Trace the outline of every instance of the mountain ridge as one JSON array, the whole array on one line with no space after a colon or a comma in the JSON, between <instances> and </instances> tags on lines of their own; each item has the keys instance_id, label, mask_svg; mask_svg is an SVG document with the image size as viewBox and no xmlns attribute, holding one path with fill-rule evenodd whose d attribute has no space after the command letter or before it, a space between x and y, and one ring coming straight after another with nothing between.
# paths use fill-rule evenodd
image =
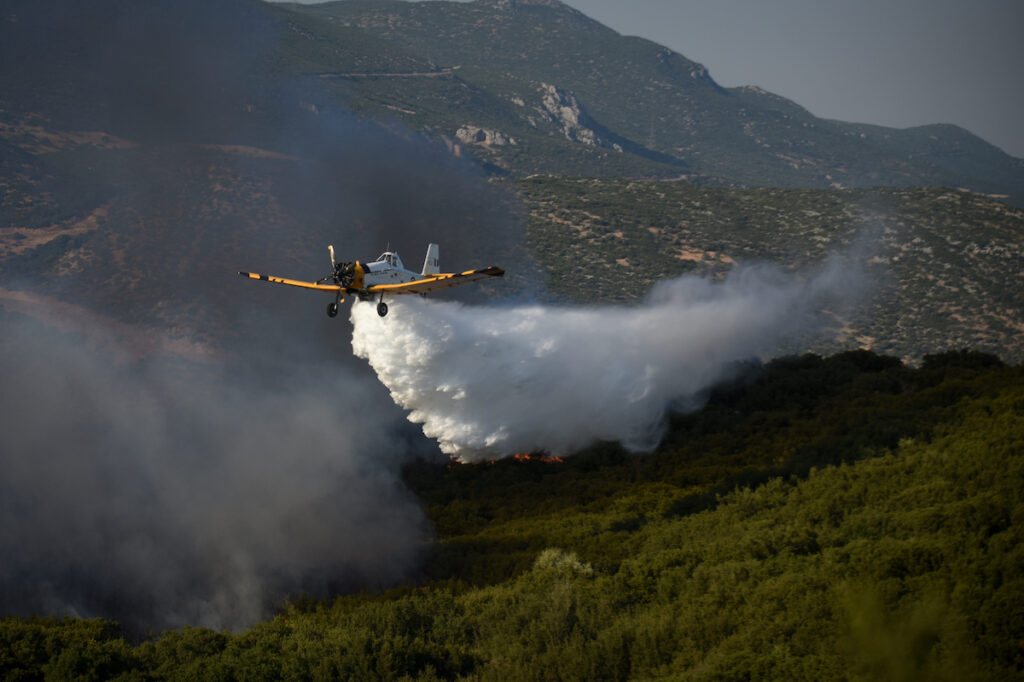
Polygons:
<instances>
[{"instance_id":1,"label":"mountain ridge","mask_svg":"<svg viewBox=\"0 0 1024 682\"><path fill-rule=\"evenodd\" d=\"M341 0L321 5L288 6L294 11L354 26L422 54L437 63L460 68L459 75L470 84L500 92L506 100L530 98L525 83L550 83L573 95L596 121L628 140L688 164L692 172L742 186L805 186L932 185L963 186L987 193L1004 193L1019 205L1024 199L1024 163L960 128L944 123L940 140L932 126L897 129L816 118L798 104L753 86L722 89L702 65L647 39L621 35L562 3L503 3L499 2L443 3L362 2ZM518 169L521 173L544 172L542 168ZM516 161L506 161L515 174ZM659 174L668 175L675 171L662 168ZM484 153L501 157L494 149Z\"/></svg>"},{"instance_id":2,"label":"mountain ridge","mask_svg":"<svg viewBox=\"0 0 1024 682\"><path fill-rule=\"evenodd\" d=\"M16 121L29 114L43 114L66 128L82 126L130 138L151 134L171 116L191 118L186 134L281 150L277 131L296 107L314 112L333 107L366 117L392 120L449 145L452 152L475 158L491 173L519 176L537 173L647 177L681 177L694 182L742 187L860 187L877 185L962 187L1024 205L1024 162L959 127L939 124L902 129L816 118L797 103L754 86L722 88L702 65L649 40L620 34L560 2L509 2L477 0L469 3L345 0L317 5L265 3L258 0L232 0L219 3L209 26L173 18L173 11L162 9L160 22L182 31L207 64L219 64L203 73L199 63L168 67L134 34L126 45L103 39L104 26L125 24L121 0L104 0L86 14L79 8L63 17L64 1L50 0L44 9L16 0L1 27L3 63L17 66L0 73L0 118ZM566 134L557 122L542 119L546 87L574 101L603 139L615 141L601 149ZM204 112L168 108L173 101L201 95L206 98ZM469 127L493 132L479 141L457 138L458 130ZM136 18L141 30L155 32L155 19ZM174 93L198 74L185 98ZM221 79L244 76L226 90ZM195 45L218 35L219 45ZM417 75L423 78L389 79L388 75ZM515 144L492 145L494 139L515 140ZM308 82L297 89L287 81Z\"/></svg>"}]
</instances>

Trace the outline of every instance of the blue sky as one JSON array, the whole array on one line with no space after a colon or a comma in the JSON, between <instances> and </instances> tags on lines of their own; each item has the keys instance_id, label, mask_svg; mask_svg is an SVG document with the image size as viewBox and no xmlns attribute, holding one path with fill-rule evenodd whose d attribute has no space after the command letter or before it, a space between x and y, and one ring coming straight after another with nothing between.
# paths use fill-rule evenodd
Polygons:
<instances>
[{"instance_id":1,"label":"blue sky","mask_svg":"<svg viewBox=\"0 0 1024 682\"><path fill-rule=\"evenodd\" d=\"M565 0L569 5L622 34L646 37L706 66L713 78L723 86L756 85L794 101L820 117L898 127L937 123L955 123L1016 156L1024 159L1024 0L631 0Z\"/></svg>"}]
</instances>

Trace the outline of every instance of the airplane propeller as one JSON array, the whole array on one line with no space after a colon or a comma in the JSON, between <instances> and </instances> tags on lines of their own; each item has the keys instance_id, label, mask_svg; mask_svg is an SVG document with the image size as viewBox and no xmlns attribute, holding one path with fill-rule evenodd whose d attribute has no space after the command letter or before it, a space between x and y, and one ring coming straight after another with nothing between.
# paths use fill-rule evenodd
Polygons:
<instances>
[{"instance_id":1,"label":"airplane propeller","mask_svg":"<svg viewBox=\"0 0 1024 682\"><path fill-rule=\"evenodd\" d=\"M328 247L332 269L332 273L316 281L316 284L323 284L329 281L333 281L337 285L342 286L342 279L340 270L336 261L333 244ZM341 301L341 290L339 290L334 302L328 304L327 309L327 315L330 317L336 317L339 311L339 305Z\"/></svg>"},{"instance_id":2,"label":"airplane propeller","mask_svg":"<svg viewBox=\"0 0 1024 682\"><path fill-rule=\"evenodd\" d=\"M334 318L338 313L343 291L354 283L355 275L355 263L350 262L338 263L336 259L333 245L329 245L328 248L332 269L332 273L316 281L316 284L323 284L331 281L340 287L335 301L327 305L327 315Z\"/></svg>"},{"instance_id":3,"label":"airplane propeller","mask_svg":"<svg viewBox=\"0 0 1024 682\"><path fill-rule=\"evenodd\" d=\"M331 281L340 286L346 286L351 284L351 276L345 277L346 269L351 270L350 264L344 263L339 266L335 257L335 253L333 245L329 245L328 248L332 269L332 273L316 281L317 284L322 284Z\"/></svg>"}]
</instances>

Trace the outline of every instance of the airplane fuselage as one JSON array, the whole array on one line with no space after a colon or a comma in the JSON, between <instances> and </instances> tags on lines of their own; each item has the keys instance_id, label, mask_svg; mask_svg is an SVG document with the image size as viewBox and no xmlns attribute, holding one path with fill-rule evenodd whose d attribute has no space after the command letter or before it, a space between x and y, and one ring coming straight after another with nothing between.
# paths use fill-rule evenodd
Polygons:
<instances>
[{"instance_id":1,"label":"airplane fuselage","mask_svg":"<svg viewBox=\"0 0 1024 682\"><path fill-rule=\"evenodd\" d=\"M371 287L383 285L394 285L419 281L429 278L429 274L418 273L405 269L398 254L393 252L385 252L376 261L368 263L358 262L341 264L344 293L358 295L361 299L365 300L373 296L366 291Z\"/></svg>"},{"instance_id":2,"label":"airplane fuselage","mask_svg":"<svg viewBox=\"0 0 1024 682\"><path fill-rule=\"evenodd\" d=\"M375 285L398 284L420 280L424 279L425 275L405 269L400 258L397 253L385 252L377 261L366 264L357 261L358 270L363 270L363 287L353 287L363 289Z\"/></svg>"}]
</instances>

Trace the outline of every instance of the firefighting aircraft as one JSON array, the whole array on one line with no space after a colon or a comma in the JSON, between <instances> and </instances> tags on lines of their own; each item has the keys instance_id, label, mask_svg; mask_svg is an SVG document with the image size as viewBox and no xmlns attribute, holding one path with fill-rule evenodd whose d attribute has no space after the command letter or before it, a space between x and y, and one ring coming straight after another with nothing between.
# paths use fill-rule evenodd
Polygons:
<instances>
[{"instance_id":1,"label":"firefighting aircraft","mask_svg":"<svg viewBox=\"0 0 1024 682\"><path fill-rule=\"evenodd\" d=\"M433 243L428 246L422 273L418 273L405 269L397 252L386 250L376 261L369 263L358 262L336 262L333 245L328 247L332 268L332 273L314 282L301 281L246 272L238 272L243 276L254 279L333 293L336 299L327 306L327 315L333 318L337 315L343 294L355 295L362 301L371 300L379 295L377 311L382 318L388 313L388 307L384 300L384 295L417 294L425 295L431 292L504 275L504 269L495 266L458 273L440 273L439 268L439 246Z\"/></svg>"}]
</instances>

